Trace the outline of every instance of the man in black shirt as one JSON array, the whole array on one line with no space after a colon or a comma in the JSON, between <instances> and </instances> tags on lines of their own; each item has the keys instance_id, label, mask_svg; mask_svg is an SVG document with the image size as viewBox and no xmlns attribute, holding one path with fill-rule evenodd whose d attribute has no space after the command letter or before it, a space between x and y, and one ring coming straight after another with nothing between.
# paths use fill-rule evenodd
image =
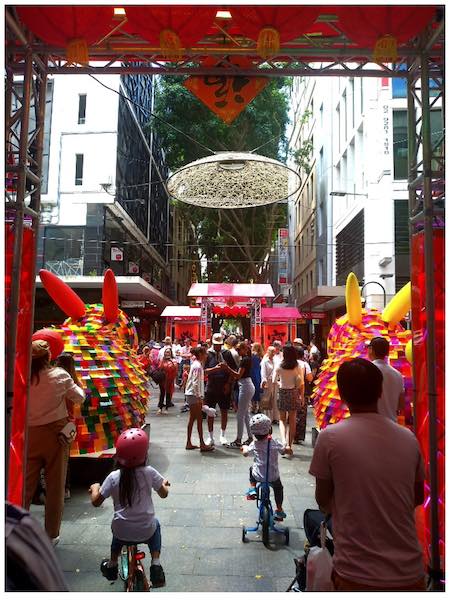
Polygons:
<instances>
[{"instance_id":1,"label":"man in black shirt","mask_svg":"<svg viewBox=\"0 0 451 600\"><path fill-rule=\"evenodd\" d=\"M230 407L231 378L226 365L233 369L237 369L232 355L229 350L222 350L223 338L221 334L217 333L212 336L212 348L208 350L206 363L204 369L207 376L207 382L205 394L205 402L209 407L214 408L218 405L221 413L221 428L220 443L225 446L228 443L225 435L228 417L228 411ZM209 434L205 444L214 445L214 417L208 417L207 419Z\"/></svg>"}]
</instances>

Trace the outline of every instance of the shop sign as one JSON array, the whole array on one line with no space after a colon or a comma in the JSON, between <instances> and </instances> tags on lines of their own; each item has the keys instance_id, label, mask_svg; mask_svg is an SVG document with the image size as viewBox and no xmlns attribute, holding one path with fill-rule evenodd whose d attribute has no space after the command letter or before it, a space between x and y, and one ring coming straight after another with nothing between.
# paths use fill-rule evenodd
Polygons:
<instances>
[{"instance_id":1,"label":"shop sign","mask_svg":"<svg viewBox=\"0 0 451 600\"><path fill-rule=\"evenodd\" d=\"M128 265L128 272L131 274L139 274L139 266L137 263L133 262L129 262Z\"/></svg>"},{"instance_id":2,"label":"shop sign","mask_svg":"<svg viewBox=\"0 0 451 600\"><path fill-rule=\"evenodd\" d=\"M301 312L300 311L301 319L306 320L311 320L311 319L319 321L319 320L324 318L326 317L326 313L322 312Z\"/></svg>"},{"instance_id":3,"label":"shop sign","mask_svg":"<svg viewBox=\"0 0 451 600\"><path fill-rule=\"evenodd\" d=\"M143 299L142 301L136 300L123 300L121 303L121 308L144 308L145 306L145 302Z\"/></svg>"},{"instance_id":4,"label":"shop sign","mask_svg":"<svg viewBox=\"0 0 451 600\"><path fill-rule=\"evenodd\" d=\"M118 262L124 261L123 260L123 249L118 247L111 247L111 261Z\"/></svg>"}]
</instances>

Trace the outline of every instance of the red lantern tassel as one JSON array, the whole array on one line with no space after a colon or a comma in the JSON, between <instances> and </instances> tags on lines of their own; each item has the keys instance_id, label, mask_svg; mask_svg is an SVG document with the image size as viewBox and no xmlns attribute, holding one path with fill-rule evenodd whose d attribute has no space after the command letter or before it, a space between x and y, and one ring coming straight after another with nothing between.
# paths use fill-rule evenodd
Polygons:
<instances>
[{"instance_id":1,"label":"red lantern tassel","mask_svg":"<svg viewBox=\"0 0 451 600\"><path fill-rule=\"evenodd\" d=\"M180 39L176 32L170 29L165 29L160 32L160 45L162 52L163 58L170 59L181 60L183 56L182 52L181 43Z\"/></svg>"},{"instance_id":2,"label":"red lantern tassel","mask_svg":"<svg viewBox=\"0 0 451 600\"><path fill-rule=\"evenodd\" d=\"M390 35L385 35L378 39L374 47L373 54L373 61L378 64L385 63L391 63L396 62L398 58L397 45L397 40L394 36Z\"/></svg>"},{"instance_id":3,"label":"red lantern tassel","mask_svg":"<svg viewBox=\"0 0 451 600\"><path fill-rule=\"evenodd\" d=\"M271 27L266 27L261 29L258 36L257 45L257 51L260 56L265 59L270 58L278 53L280 49L280 37L279 33L275 28Z\"/></svg>"}]
</instances>

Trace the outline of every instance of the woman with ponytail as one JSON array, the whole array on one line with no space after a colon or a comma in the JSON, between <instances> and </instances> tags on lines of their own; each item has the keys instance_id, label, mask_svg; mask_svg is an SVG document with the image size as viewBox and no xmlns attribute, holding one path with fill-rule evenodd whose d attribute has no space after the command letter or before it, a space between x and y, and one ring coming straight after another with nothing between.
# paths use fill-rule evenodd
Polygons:
<instances>
[{"instance_id":1,"label":"woman with ponytail","mask_svg":"<svg viewBox=\"0 0 451 600\"><path fill-rule=\"evenodd\" d=\"M118 576L118 560L122 547L128 543L147 543L151 554L150 580L153 588L165 586L165 574L160 563L161 541L160 523L156 517L152 497L152 489L162 498L167 498L170 484L160 473L150 466L146 466L146 461L149 443L148 435L141 429L133 428L125 431L120 435L116 443L116 458L119 468L108 475L102 485L95 483L89 489L92 504L97 507L101 505L107 497L112 497L114 506L114 514L111 528L113 535L110 559L102 560L100 568L104 577L111 581L116 580Z\"/></svg>"}]
</instances>

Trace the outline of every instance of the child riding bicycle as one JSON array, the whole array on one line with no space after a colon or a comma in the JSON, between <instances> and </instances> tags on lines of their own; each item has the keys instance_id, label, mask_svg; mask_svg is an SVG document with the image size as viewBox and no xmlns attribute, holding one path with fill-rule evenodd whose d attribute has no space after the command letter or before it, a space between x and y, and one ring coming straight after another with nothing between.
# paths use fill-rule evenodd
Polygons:
<instances>
[{"instance_id":1,"label":"child riding bicycle","mask_svg":"<svg viewBox=\"0 0 451 600\"><path fill-rule=\"evenodd\" d=\"M152 500L152 488L162 498L167 498L170 484L160 473L150 466L145 466L149 442L148 436L142 429L132 428L123 432L118 439L116 445L116 459L120 468L110 473L102 484L94 483L89 489L92 504L98 508L108 496L113 498L114 514L111 528L113 535L110 560L106 559L102 560L100 567L103 576L112 581L118 578L118 559L123 546L132 543L147 543L151 554L150 579L153 587L163 587L165 583L165 574L160 563L161 541L160 523L156 517Z\"/></svg>"},{"instance_id":2,"label":"child riding bicycle","mask_svg":"<svg viewBox=\"0 0 451 600\"><path fill-rule=\"evenodd\" d=\"M250 428L251 432L256 438L250 445L241 447L241 451L245 457L252 452L254 456L254 460L253 464L250 468L250 487L247 493L248 499L255 499L257 495L257 482L266 482L266 473L268 473L268 482L273 487L277 510L274 513L275 520L281 521L287 516L283 510L283 486L280 479L278 464L278 454L289 454L293 452L290 449L285 447L280 441L272 439L272 427L271 420L265 415L260 413L253 416L250 420ZM269 457L269 465L267 470L267 463Z\"/></svg>"}]
</instances>

